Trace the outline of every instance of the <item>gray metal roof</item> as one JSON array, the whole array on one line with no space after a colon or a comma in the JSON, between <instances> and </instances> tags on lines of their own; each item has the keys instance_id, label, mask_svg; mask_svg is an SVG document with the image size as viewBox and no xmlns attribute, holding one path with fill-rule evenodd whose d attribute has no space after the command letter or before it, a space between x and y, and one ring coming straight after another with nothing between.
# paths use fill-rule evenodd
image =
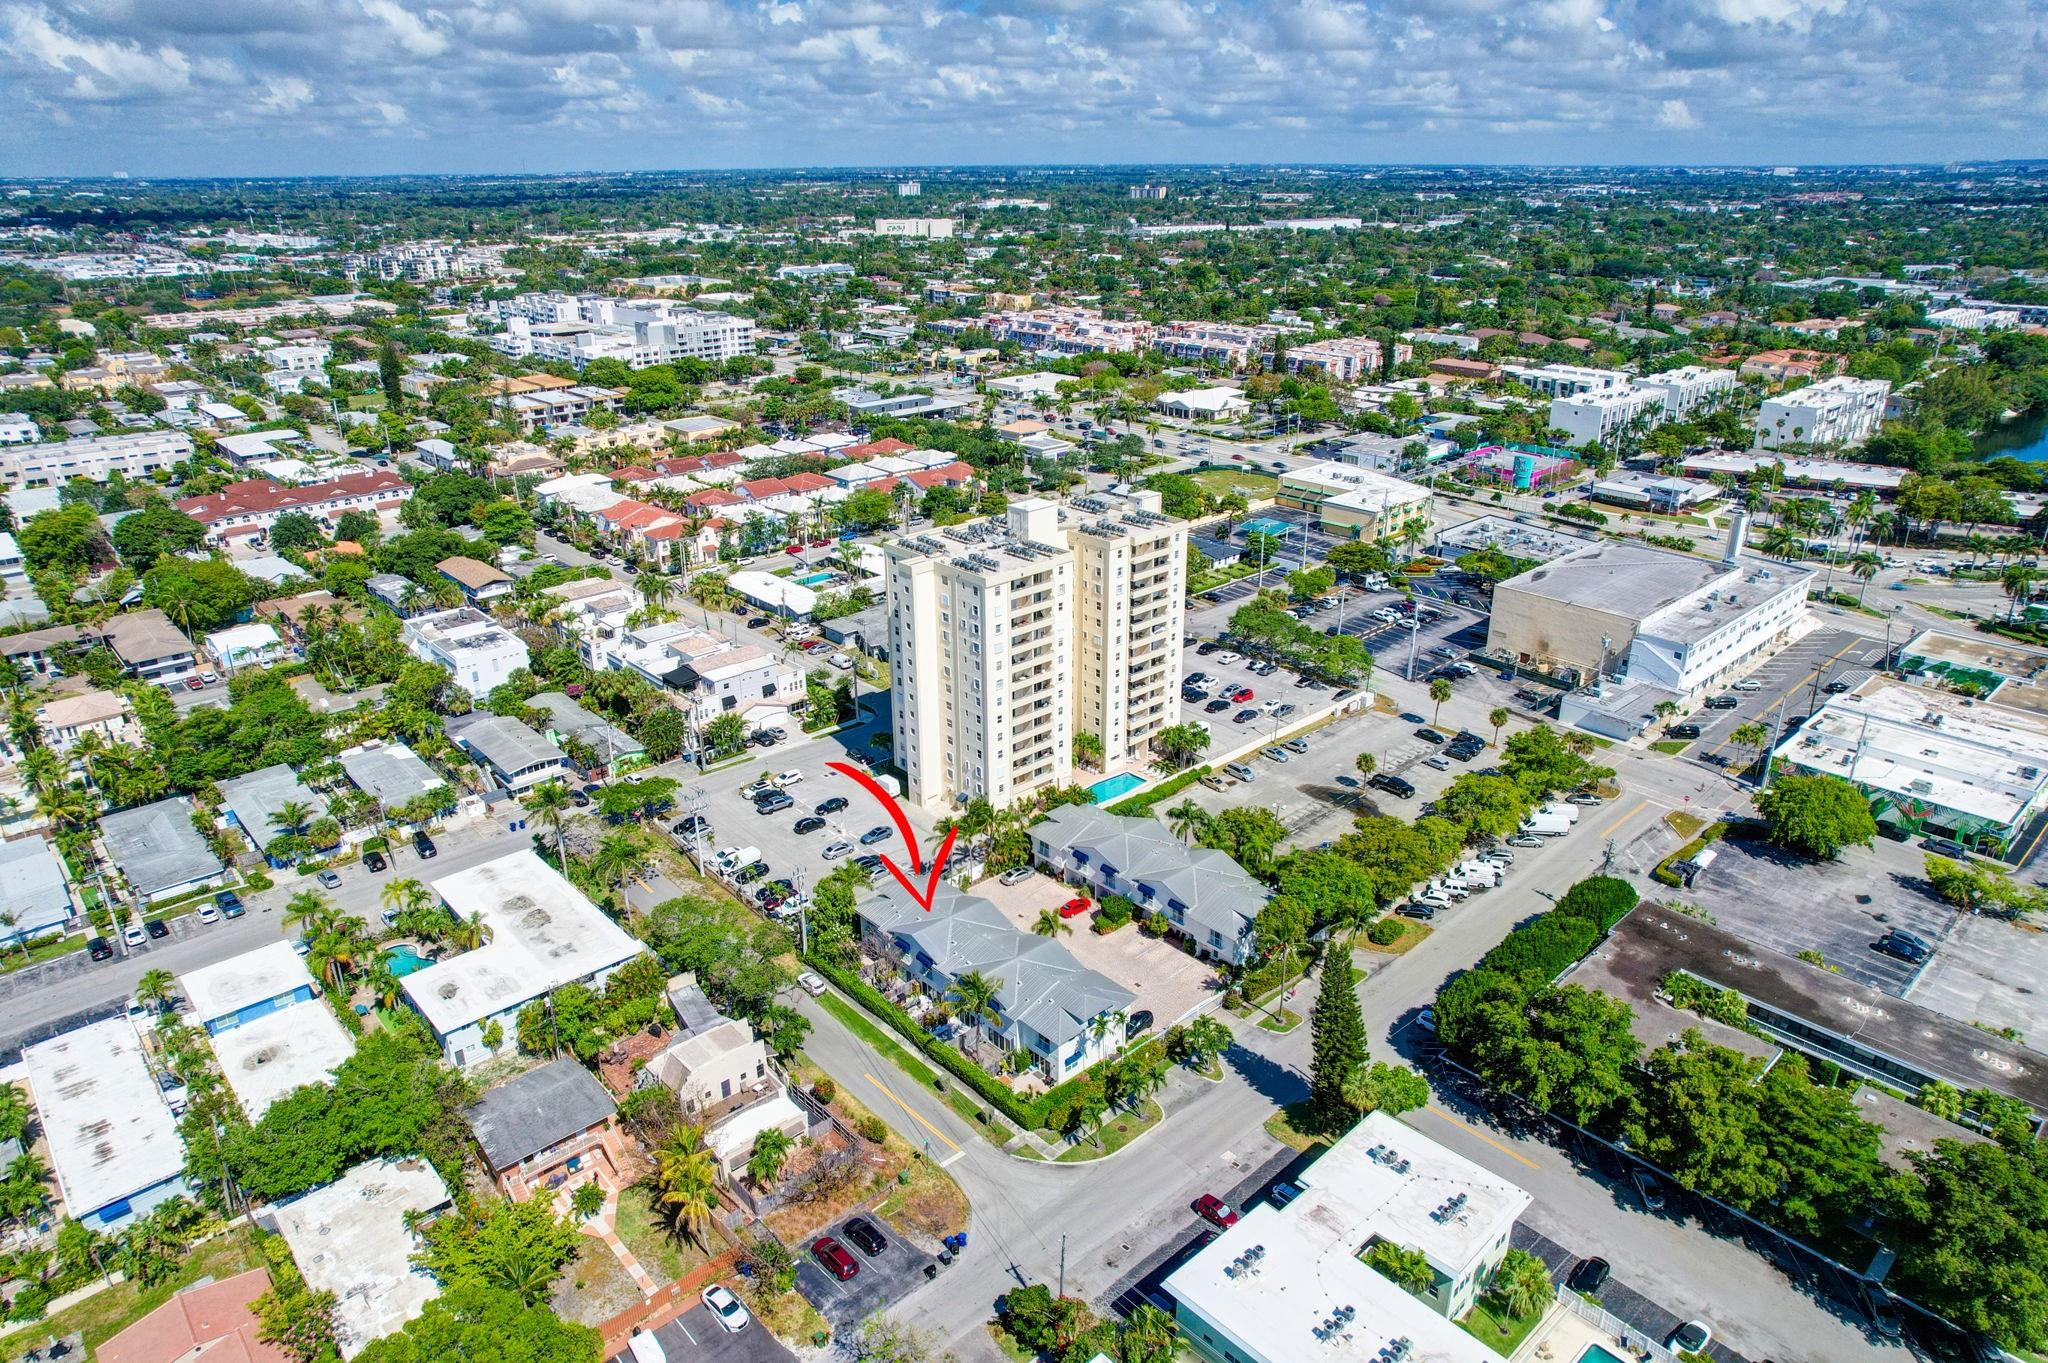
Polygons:
<instances>
[{"instance_id":1,"label":"gray metal roof","mask_svg":"<svg viewBox=\"0 0 2048 1363\"><path fill-rule=\"evenodd\" d=\"M561 1058L484 1093L466 1112L479 1144L494 1171L505 1169L532 1155L607 1119L617 1108L604 1086L577 1062Z\"/></svg>"},{"instance_id":2,"label":"gray metal roof","mask_svg":"<svg viewBox=\"0 0 2048 1363\"><path fill-rule=\"evenodd\" d=\"M402 804L430 790L446 785L445 781L404 742L388 741L381 744L367 744L340 752L338 760L353 784L388 806Z\"/></svg>"},{"instance_id":3,"label":"gray metal roof","mask_svg":"<svg viewBox=\"0 0 2048 1363\"><path fill-rule=\"evenodd\" d=\"M223 805L260 849L286 831L272 819L287 803L296 802L306 805L311 811L311 818L318 818L325 810L325 801L315 792L303 784L289 766L278 764L218 783Z\"/></svg>"},{"instance_id":4,"label":"gray metal roof","mask_svg":"<svg viewBox=\"0 0 2048 1363\"><path fill-rule=\"evenodd\" d=\"M218 875L223 867L192 824L193 804L187 797L175 797L103 816L99 825L110 856L134 889L146 898Z\"/></svg>"},{"instance_id":5,"label":"gray metal roof","mask_svg":"<svg viewBox=\"0 0 2048 1363\"><path fill-rule=\"evenodd\" d=\"M463 716L467 722L458 725L452 720L445 726L450 737L479 755L499 772L509 775L518 773L538 764L564 762L565 756L557 746L518 720L492 714Z\"/></svg>"},{"instance_id":6,"label":"gray metal roof","mask_svg":"<svg viewBox=\"0 0 2048 1363\"><path fill-rule=\"evenodd\" d=\"M1053 848L1085 852L1093 865L1110 867L1123 882L1152 892L1130 896L1145 910L1164 910L1170 902L1183 908L1187 927L1216 932L1225 942L1238 942L1270 896L1269 889L1220 850L1187 847L1153 818L1113 815L1094 805L1069 805L1058 808L1029 830L1032 839Z\"/></svg>"},{"instance_id":7,"label":"gray metal roof","mask_svg":"<svg viewBox=\"0 0 2048 1363\"><path fill-rule=\"evenodd\" d=\"M549 713L553 730L565 737L575 737L588 744L603 760L643 752L643 745L630 734L561 692L542 692L531 697L528 703Z\"/></svg>"},{"instance_id":8,"label":"gray metal roof","mask_svg":"<svg viewBox=\"0 0 2048 1363\"><path fill-rule=\"evenodd\" d=\"M66 921L71 915L73 904L61 863L48 841L38 834L0 843L0 914L12 914L15 920L11 927L0 927L0 941L41 931Z\"/></svg>"}]
</instances>

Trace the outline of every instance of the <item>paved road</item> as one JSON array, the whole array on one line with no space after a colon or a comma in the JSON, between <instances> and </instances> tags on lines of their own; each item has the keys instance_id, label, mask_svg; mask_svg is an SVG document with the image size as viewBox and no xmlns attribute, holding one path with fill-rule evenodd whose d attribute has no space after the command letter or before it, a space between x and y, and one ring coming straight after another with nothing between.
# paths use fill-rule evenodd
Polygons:
<instances>
[{"instance_id":1,"label":"paved road","mask_svg":"<svg viewBox=\"0 0 2048 1363\"><path fill-rule=\"evenodd\" d=\"M204 926L183 912L174 924L172 937L102 963L70 959L60 979L45 973L0 975L0 1056L10 1055L25 1039L38 1039L69 1019L122 1006L144 971L161 968L179 975L286 937L280 913L285 902L302 888L314 886L311 879L287 875L266 892L243 896L249 912L241 918ZM435 835L440 854L431 862L419 862L408 842L393 854L393 868L381 875L372 875L359 864L342 869L342 887L327 894L336 905L375 924L380 911L382 886L395 877L429 880L531 845L528 834L510 832L501 819L487 823L466 825Z\"/></svg>"}]
</instances>

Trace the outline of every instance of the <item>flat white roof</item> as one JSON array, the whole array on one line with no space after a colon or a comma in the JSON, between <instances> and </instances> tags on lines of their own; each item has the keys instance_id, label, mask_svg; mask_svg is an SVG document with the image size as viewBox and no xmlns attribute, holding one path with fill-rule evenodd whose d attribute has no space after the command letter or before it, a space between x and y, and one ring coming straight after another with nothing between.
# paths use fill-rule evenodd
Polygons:
<instances>
[{"instance_id":1,"label":"flat white roof","mask_svg":"<svg viewBox=\"0 0 2048 1363\"><path fill-rule=\"evenodd\" d=\"M395 1331L417 1316L441 1290L432 1276L409 1261L418 1241L404 1224L407 1212L428 1212L449 1203L449 1195L428 1160L417 1158L376 1160L356 1166L334 1182L264 1213L289 1244L302 1274L312 1289L331 1291L336 1297L336 1338L343 1358L352 1358L372 1340Z\"/></svg>"},{"instance_id":2,"label":"flat white roof","mask_svg":"<svg viewBox=\"0 0 2048 1363\"><path fill-rule=\"evenodd\" d=\"M150 1071L133 1025L123 1017L77 1029L24 1050L23 1059L32 1095L50 1147L51 1162L67 1212L76 1217L157 1186L182 1174L184 1151L174 1119Z\"/></svg>"},{"instance_id":3,"label":"flat white roof","mask_svg":"<svg viewBox=\"0 0 2048 1363\"><path fill-rule=\"evenodd\" d=\"M403 983L408 997L441 1036L621 963L640 953L643 947L531 850L522 850L433 881L432 888L450 910L462 918L479 913L491 933L488 943L405 976Z\"/></svg>"},{"instance_id":4,"label":"flat white roof","mask_svg":"<svg viewBox=\"0 0 2048 1363\"><path fill-rule=\"evenodd\" d=\"M179 977L179 985L190 1004L195 1018L203 1024L264 1000L279 997L316 983L308 967L287 942L280 940L207 966L197 968Z\"/></svg>"},{"instance_id":5,"label":"flat white roof","mask_svg":"<svg viewBox=\"0 0 2048 1363\"><path fill-rule=\"evenodd\" d=\"M1833 697L1803 726L1778 745L1777 757L1802 769L1839 776L1863 786L2009 826L2040 799L2048 784L2048 716L2014 708L1876 677L1851 694Z\"/></svg>"},{"instance_id":6,"label":"flat white roof","mask_svg":"<svg viewBox=\"0 0 2048 1363\"><path fill-rule=\"evenodd\" d=\"M1529 1194L1380 1112L1364 1119L1302 1175L1303 1193L1282 1209L1260 1204L1167 1279L1165 1286L1175 1299L1267 1360L1374 1360L1399 1337L1411 1341L1406 1363L1498 1363L1498 1354L1364 1263L1359 1255L1370 1241L1380 1237L1423 1252L1436 1268L1455 1278L1499 1240L1531 1201ZM1313 1333L1349 1306L1351 1314L1329 1338L1319 1340Z\"/></svg>"},{"instance_id":7,"label":"flat white roof","mask_svg":"<svg viewBox=\"0 0 2048 1363\"><path fill-rule=\"evenodd\" d=\"M278 1010L208 1038L222 1074L250 1122L258 1121L271 1104L304 1085L329 1083L332 1071L353 1054L353 1043L324 1002L315 999Z\"/></svg>"}]
</instances>

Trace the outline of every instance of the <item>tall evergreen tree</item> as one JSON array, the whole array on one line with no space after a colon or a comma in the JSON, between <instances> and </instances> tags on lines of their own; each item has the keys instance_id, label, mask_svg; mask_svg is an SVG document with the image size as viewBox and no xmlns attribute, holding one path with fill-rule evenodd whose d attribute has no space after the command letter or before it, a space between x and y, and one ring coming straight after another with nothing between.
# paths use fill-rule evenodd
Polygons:
<instances>
[{"instance_id":1,"label":"tall evergreen tree","mask_svg":"<svg viewBox=\"0 0 2048 1363\"><path fill-rule=\"evenodd\" d=\"M1319 991L1311 1012L1312 1040L1311 1094L1320 1111L1337 1114L1345 1112L1343 1087L1347 1075L1368 1059L1368 1046L1355 988L1357 980L1349 952L1340 942L1333 942L1322 965Z\"/></svg>"}]
</instances>

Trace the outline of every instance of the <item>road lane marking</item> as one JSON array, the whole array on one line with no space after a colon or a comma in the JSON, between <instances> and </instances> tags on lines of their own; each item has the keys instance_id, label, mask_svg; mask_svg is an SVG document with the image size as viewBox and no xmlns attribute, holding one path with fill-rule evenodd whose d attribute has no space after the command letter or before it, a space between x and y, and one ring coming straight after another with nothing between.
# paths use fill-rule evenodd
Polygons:
<instances>
[{"instance_id":1,"label":"road lane marking","mask_svg":"<svg viewBox=\"0 0 2048 1363\"><path fill-rule=\"evenodd\" d=\"M1611 837L1617 829L1652 802L1649 797L1645 797L1639 803L1613 822L1601 835L1603 839Z\"/></svg>"},{"instance_id":2,"label":"road lane marking","mask_svg":"<svg viewBox=\"0 0 2048 1363\"><path fill-rule=\"evenodd\" d=\"M952 1150L959 1152L961 1148L940 1130L918 1113L912 1109L886 1085L869 1073L864 1072L864 1077L894 1102L905 1114Z\"/></svg>"},{"instance_id":3,"label":"road lane marking","mask_svg":"<svg viewBox=\"0 0 2048 1363\"><path fill-rule=\"evenodd\" d=\"M1427 1111L1465 1130L1494 1148L1534 1170L1540 1170L1541 1166L1512 1148L1494 1139L1483 1131L1433 1104L1427 1106Z\"/></svg>"}]
</instances>

